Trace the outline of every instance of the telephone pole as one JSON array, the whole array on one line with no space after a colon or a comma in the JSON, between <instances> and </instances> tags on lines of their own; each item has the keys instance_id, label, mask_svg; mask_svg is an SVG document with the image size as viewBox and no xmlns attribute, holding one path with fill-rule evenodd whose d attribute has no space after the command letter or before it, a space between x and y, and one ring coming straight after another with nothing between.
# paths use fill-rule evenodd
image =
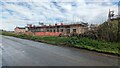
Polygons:
<instances>
[{"instance_id":1,"label":"telephone pole","mask_svg":"<svg viewBox=\"0 0 120 68\"><path fill-rule=\"evenodd\" d=\"M120 0L118 3L118 30L117 37L118 35L117 40L119 43L120 41Z\"/></svg>"}]
</instances>

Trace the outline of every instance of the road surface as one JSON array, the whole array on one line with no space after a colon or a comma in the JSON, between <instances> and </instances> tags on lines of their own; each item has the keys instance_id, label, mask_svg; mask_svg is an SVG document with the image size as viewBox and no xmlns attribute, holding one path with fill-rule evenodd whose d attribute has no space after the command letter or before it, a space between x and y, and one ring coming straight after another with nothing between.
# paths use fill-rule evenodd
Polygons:
<instances>
[{"instance_id":1,"label":"road surface","mask_svg":"<svg viewBox=\"0 0 120 68\"><path fill-rule=\"evenodd\" d=\"M15 37L3 36L2 39L2 47L1 45L2 53L2 66L118 66L118 57L112 56L110 56L103 54L98 53L85 50L75 48L59 46L52 45L44 43L36 42L28 40L16 38Z\"/></svg>"}]
</instances>

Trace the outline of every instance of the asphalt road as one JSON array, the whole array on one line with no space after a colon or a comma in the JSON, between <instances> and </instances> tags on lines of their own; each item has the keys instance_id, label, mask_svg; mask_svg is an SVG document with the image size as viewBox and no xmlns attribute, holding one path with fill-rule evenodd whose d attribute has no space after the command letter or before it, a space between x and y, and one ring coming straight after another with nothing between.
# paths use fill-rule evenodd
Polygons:
<instances>
[{"instance_id":1,"label":"asphalt road","mask_svg":"<svg viewBox=\"0 0 120 68\"><path fill-rule=\"evenodd\" d=\"M2 45L0 45L1 46L0 53L0 57L2 53L2 62L0 62L1 65L2 63L2 66L117 66L118 64L118 57L104 54L93 52L81 49L73 48L69 47L57 46L43 43L37 42L32 41L23 39L15 38L16 37L3 36L2 39Z\"/></svg>"},{"instance_id":2,"label":"asphalt road","mask_svg":"<svg viewBox=\"0 0 120 68\"><path fill-rule=\"evenodd\" d=\"M0 34L0 67L2 67L2 48L1 50L2 44L2 36Z\"/></svg>"}]
</instances>

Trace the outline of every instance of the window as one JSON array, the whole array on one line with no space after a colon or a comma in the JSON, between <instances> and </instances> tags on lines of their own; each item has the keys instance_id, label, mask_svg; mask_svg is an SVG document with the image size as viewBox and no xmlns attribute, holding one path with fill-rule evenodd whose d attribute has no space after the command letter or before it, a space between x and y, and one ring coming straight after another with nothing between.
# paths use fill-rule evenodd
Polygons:
<instances>
[{"instance_id":1,"label":"window","mask_svg":"<svg viewBox=\"0 0 120 68\"><path fill-rule=\"evenodd\" d=\"M52 30L49 31L52 32Z\"/></svg>"},{"instance_id":2,"label":"window","mask_svg":"<svg viewBox=\"0 0 120 68\"><path fill-rule=\"evenodd\" d=\"M76 29L73 29L74 34L76 31Z\"/></svg>"},{"instance_id":3,"label":"window","mask_svg":"<svg viewBox=\"0 0 120 68\"><path fill-rule=\"evenodd\" d=\"M55 33L55 28L54 31Z\"/></svg>"},{"instance_id":4,"label":"window","mask_svg":"<svg viewBox=\"0 0 120 68\"><path fill-rule=\"evenodd\" d=\"M70 32L70 29L67 29L67 34L71 33Z\"/></svg>"},{"instance_id":5,"label":"window","mask_svg":"<svg viewBox=\"0 0 120 68\"><path fill-rule=\"evenodd\" d=\"M61 29L61 32L63 32L63 29Z\"/></svg>"},{"instance_id":6,"label":"window","mask_svg":"<svg viewBox=\"0 0 120 68\"><path fill-rule=\"evenodd\" d=\"M49 32L49 30L46 31Z\"/></svg>"},{"instance_id":7,"label":"window","mask_svg":"<svg viewBox=\"0 0 120 68\"><path fill-rule=\"evenodd\" d=\"M57 32L59 32L59 29L57 29Z\"/></svg>"}]
</instances>

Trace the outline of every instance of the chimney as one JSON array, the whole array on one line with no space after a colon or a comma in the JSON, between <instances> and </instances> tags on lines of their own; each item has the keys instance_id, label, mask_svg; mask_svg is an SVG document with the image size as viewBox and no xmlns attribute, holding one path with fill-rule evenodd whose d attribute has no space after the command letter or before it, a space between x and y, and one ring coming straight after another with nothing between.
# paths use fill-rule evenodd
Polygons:
<instances>
[{"instance_id":1,"label":"chimney","mask_svg":"<svg viewBox=\"0 0 120 68\"><path fill-rule=\"evenodd\" d=\"M32 24L27 24L27 27L32 27Z\"/></svg>"},{"instance_id":2,"label":"chimney","mask_svg":"<svg viewBox=\"0 0 120 68\"><path fill-rule=\"evenodd\" d=\"M60 24L63 25L63 23Z\"/></svg>"},{"instance_id":3,"label":"chimney","mask_svg":"<svg viewBox=\"0 0 120 68\"><path fill-rule=\"evenodd\" d=\"M57 23L54 25L57 26Z\"/></svg>"},{"instance_id":4,"label":"chimney","mask_svg":"<svg viewBox=\"0 0 120 68\"><path fill-rule=\"evenodd\" d=\"M30 24L29 27L32 27L32 24Z\"/></svg>"},{"instance_id":5,"label":"chimney","mask_svg":"<svg viewBox=\"0 0 120 68\"><path fill-rule=\"evenodd\" d=\"M35 27L35 25L32 26Z\"/></svg>"}]
</instances>

